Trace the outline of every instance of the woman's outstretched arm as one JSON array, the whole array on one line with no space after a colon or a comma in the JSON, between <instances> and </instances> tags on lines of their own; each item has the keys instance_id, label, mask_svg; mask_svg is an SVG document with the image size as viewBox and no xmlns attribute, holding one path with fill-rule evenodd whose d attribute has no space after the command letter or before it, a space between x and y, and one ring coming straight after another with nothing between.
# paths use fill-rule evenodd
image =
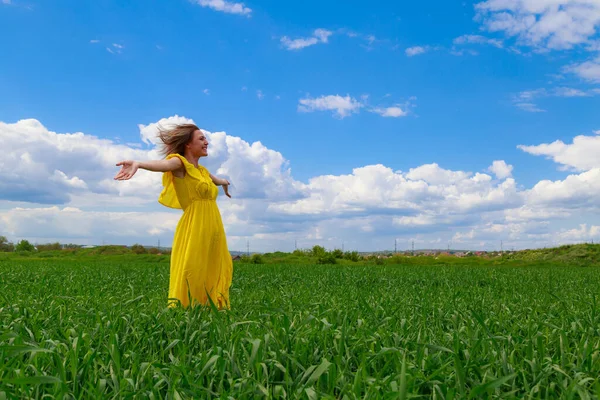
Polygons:
<instances>
[{"instance_id":1,"label":"woman's outstretched arm","mask_svg":"<svg viewBox=\"0 0 600 400\"><path fill-rule=\"evenodd\" d=\"M175 157L167 160L149 160L145 161L125 160L118 163L115 165L121 167L120 171L114 177L115 180L127 180L134 176L139 168L156 172L161 172L174 171L183 168L183 163L179 158Z\"/></svg>"},{"instance_id":2,"label":"woman's outstretched arm","mask_svg":"<svg viewBox=\"0 0 600 400\"><path fill-rule=\"evenodd\" d=\"M211 179L215 185L219 186L223 186L225 194L230 198L231 198L231 196L228 191L228 187L230 184L230 182L228 180L215 177L214 175L210 174Z\"/></svg>"}]
</instances>

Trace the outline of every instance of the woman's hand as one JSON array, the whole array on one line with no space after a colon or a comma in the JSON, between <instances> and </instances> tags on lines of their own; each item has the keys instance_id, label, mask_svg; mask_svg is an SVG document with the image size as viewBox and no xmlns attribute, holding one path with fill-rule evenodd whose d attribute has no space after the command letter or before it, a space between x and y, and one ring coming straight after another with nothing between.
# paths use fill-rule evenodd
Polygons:
<instances>
[{"instance_id":1,"label":"woman's hand","mask_svg":"<svg viewBox=\"0 0 600 400\"><path fill-rule=\"evenodd\" d=\"M223 186L225 194L230 198L231 198L231 196L228 191L228 187L230 184L230 182L228 180L220 178L218 178L215 176L211 174L210 175L211 179L215 185L219 186Z\"/></svg>"},{"instance_id":2,"label":"woman's hand","mask_svg":"<svg viewBox=\"0 0 600 400\"><path fill-rule=\"evenodd\" d=\"M116 180L127 180L134 176L137 171L139 167L139 162L131 160L126 160L120 162L115 165L117 166L121 166L121 170L118 172L114 178Z\"/></svg>"},{"instance_id":3,"label":"woman's hand","mask_svg":"<svg viewBox=\"0 0 600 400\"><path fill-rule=\"evenodd\" d=\"M231 196L228 191L228 187L230 184L230 182L229 181L225 179L221 179L221 184L223 187L225 193L230 199L231 197Z\"/></svg>"}]
</instances>

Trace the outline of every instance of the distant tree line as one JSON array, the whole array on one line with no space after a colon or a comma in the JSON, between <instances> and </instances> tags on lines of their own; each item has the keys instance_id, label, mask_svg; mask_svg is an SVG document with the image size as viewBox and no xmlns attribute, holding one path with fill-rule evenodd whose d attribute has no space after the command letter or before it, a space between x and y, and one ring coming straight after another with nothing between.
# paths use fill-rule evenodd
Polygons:
<instances>
[{"instance_id":1,"label":"distant tree line","mask_svg":"<svg viewBox=\"0 0 600 400\"><path fill-rule=\"evenodd\" d=\"M81 245L71 244L62 244L58 242L34 245L27 240L22 240L15 244L11 242L4 236L0 236L0 252L37 252L60 251L67 251L72 252L83 247ZM166 249L160 249L153 247L145 247L139 244L135 244L131 247L121 246L100 246L86 250L92 254L125 254L129 253L140 254L170 254L170 250Z\"/></svg>"},{"instance_id":2,"label":"distant tree line","mask_svg":"<svg viewBox=\"0 0 600 400\"><path fill-rule=\"evenodd\" d=\"M26 240L22 240L15 245L11 242L4 236L0 236L0 252L11 252L15 251L19 252L26 251L34 251L35 247L30 242Z\"/></svg>"},{"instance_id":3,"label":"distant tree line","mask_svg":"<svg viewBox=\"0 0 600 400\"><path fill-rule=\"evenodd\" d=\"M264 264L274 260L286 261L306 259L310 258L314 262L318 264L337 264L339 260L345 260L353 262L357 262L365 259L356 251L349 251L345 252L340 249L336 249L328 252L323 246L316 245L311 248L302 250L298 249L294 250L292 254L280 252L261 254L245 255L239 256L239 261L243 263L258 264Z\"/></svg>"}]
</instances>

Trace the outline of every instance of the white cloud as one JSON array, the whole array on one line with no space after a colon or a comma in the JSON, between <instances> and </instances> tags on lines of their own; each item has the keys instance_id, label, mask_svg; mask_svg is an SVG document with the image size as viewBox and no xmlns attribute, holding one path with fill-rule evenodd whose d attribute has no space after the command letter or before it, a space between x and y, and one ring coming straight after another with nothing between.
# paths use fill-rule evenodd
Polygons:
<instances>
[{"instance_id":1,"label":"white cloud","mask_svg":"<svg viewBox=\"0 0 600 400\"><path fill-rule=\"evenodd\" d=\"M114 54L121 54L124 48L124 46L113 42L112 47L106 47L106 49L109 53ZM91 41L91 43L96 43L100 41L97 41L95 42Z\"/></svg>"},{"instance_id":2,"label":"white cloud","mask_svg":"<svg viewBox=\"0 0 600 400\"><path fill-rule=\"evenodd\" d=\"M258 99L261 100L264 98L264 94L263 94L262 90L257 90L256 94Z\"/></svg>"},{"instance_id":3,"label":"white cloud","mask_svg":"<svg viewBox=\"0 0 600 400\"><path fill-rule=\"evenodd\" d=\"M191 0L195 3L203 7L211 8L216 11L233 14L247 15L250 16L252 12L252 9L244 5L244 3L234 2L223 0Z\"/></svg>"},{"instance_id":4,"label":"white cloud","mask_svg":"<svg viewBox=\"0 0 600 400\"><path fill-rule=\"evenodd\" d=\"M597 58L583 62L584 63L574 64L565 68L565 72L569 72L575 74L581 78L587 81L595 83L600 83L600 57Z\"/></svg>"},{"instance_id":5,"label":"white cloud","mask_svg":"<svg viewBox=\"0 0 600 400\"><path fill-rule=\"evenodd\" d=\"M560 87L555 89L555 95L558 97L588 97L594 95L594 93L578 89L566 87Z\"/></svg>"},{"instance_id":6,"label":"white cloud","mask_svg":"<svg viewBox=\"0 0 600 400\"><path fill-rule=\"evenodd\" d=\"M501 40L489 38L479 35L464 35L454 39L453 43L456 45L473 44L477 44L490 45L499 48L503 48L503 41Z\"/></svg>"},{"instance_id":7,"label":"white cloud","mask_svg":"<svg viewBox=\"0 0 600 400\"><path fill-rule=\"evenodd\" d=\"M600 154L600 135L591 136L577 135L571 144L567 144L560 140L555 141L551 143L545 143L538 145L517 145L518 148L530 154L545 156L567 169L572 169L578 171L588 171L596 168L600 168L600 159L597 154Z\"/></svg>"},{"instance_id":8,"label":"white cloud","mask_svg":"<svg viewBox=\"0 0 600 400\"><path fill-rule=\"evenodd\" d=\"M597 214L600 209L600 168L595 168L576 175L569 175L565 179L553 181L547 180L543 180L535 184L533 188L525 192L527 204L534 206L541 206L566 210L576 211L580 215L590 211Z\"/></svg>"},{"instance_id":9,"label":"white cloud","mask_svg":"<svg viewBox=\"0 0 600 400\"><path fill-rule=\"evenodd\" d=\"M452 171L441 168L436 162L432 164L428 164L415 168L411 168L406 175L407 178L414 181L423 181L430 184L439 185L446 183L451 184L468 179L471 173L460 171Z\"/></svg>"},{"instance_id":10,"label":"white cloud","mask_svg":"<svg viewBox=\"0 0 600 400\"><path fill-rule=\"evenodd\" d=\"M479 53L477 51L470 49L465 49L457 50L453 48L449 53L455 56L462 56L466 54L472 55L473 56L477 56Z\"/></svg>"},{"instance_id":11,"label":"white cloud","mask_svg":"<svg viewBox=\"0 0 600 400\"><path fill-rule=\"evenodd\" d=\"M6 5L10 5L11 4L11 0L2 0L2 3Z\"/></svg>"},{"instance_id":12,"label":"white cloud","mask_svg":"<svg viewBox=\"0 0 600 400\"><path fill-rule=\"evenodd\" d=\"M313 36L303 38L291 39L287 36L282 37L280 41L287 50L299 50L320 43L328 43L329 37L334 33L330 31L325 29L317 29L313 31Z\"/></svg>"},{"instance_id":13,"label":"white cloud","mask_svg":"<svg viewBox=\"0 0 600 400\"><path fill-rule=\"evenodd\" d=\"M383 117L389 117L394 118L403 117L409 115L408 108L412 106L410 102L416 98L411 97L409 101L402 105L398 104L386 107L380 106L369 106L368 102L369 98L369 94L362 94L359 100L349 95L344 96L336 95L326 95L316 98L307 97L299 100L298 111L303 112L326 111L332 111L337 118L344 118L349 116L354 113L358 113L363 108L369 112L377 114Z\"/></svg>"},{"instance_id":14,"label":"white cloud","mask_svg":"<svg viewBox=\"0 0 600 400\"><path fill-rule=\"evenodd\" d=\"M600 39L592 41L587 47L586 50L590 52L600 52Z\"/></svg>"},{"instance_id":15,"label":"white cloud","mask_svg":"<svg viewBox=\"0 0 600 400\"><path fill-rule=\"evenodd\" d=\"M205 95L210 95L210 90L208 89L204 89L203 92Z\"/></svg>"},{"instance_id":16,"label":"white cloud","mask_svg":"<svg viewBox=\"0 0 600 400\"><path fill-rule=\"evenodd\" d=\"M550 220L563 219L570 217L570 212L561 208L556 208L531 204L528 204L518 208L506 210L503 212L505 221L508 223L516 223L541 222Z\"/></svg>"},{"instance_id":17,"label":"white cloud","mask_svg":"<svg viewBox=\"0 0 600 400\"><path fill-rule=\"evenodd\" d=\"M393 40L378 37L373 34L367 34L355 32L350 30L346 28L340 28L335 31L336 34L340 34L352 39L359 39L359 46L363 48L368 51L372 50L378 45L387 44L389 49L393 50L397 50L401 46L398 44L393 44Z\"/></svg>"},{"instance_id":18,"label":"white cloud","mask_svg":"<svg viewBox=\"0 0 600 400\"><path fill-rule=\"evenodd\" d=\"M516 105L515 106L525 111L534 113L545 112L546 112L546 110L539 108L536 104L527 102L518 102L514 104Z\"/></svg>"},{"instance_id":19,"label":"white cloud","mask_svg":"<svg viewBox=\"0 0 600 400\"><path fill-rule=\"evenodd\" d=\"M93 39L91 40L90 41L91 44L95 44L100 42L100 40Z\"/></svg>"},{"instance_id":20,"label":"white cloud","mask_svg":"<svg viewBox=\"0 0 600 400\"><path fill-rule=\"evenodd\" d=\"M508 164L503 160L495 160L492 164L487 170L495 174L498 179L503 179L511 177L512 175L513 166Z\"/></svg>"},{"instance_id":21,"label":"white cloud","mask_svg":"<svg viewBox=\"0 0 600 400\"><path fill-rule=\"evenodd\" d=\"M66 186L69 186L73 188L87 189L87 185L84 181L79 178L75 176L70 178L63 172L59 170L55 170L53 175L50 178L50 180Z\"/></svg>"},{"instance_id":22,"label":"white cloud","mask_svg":"<svg viewBox=\"0 0 600 400\"><path fill-rule=\"evenodd\" d=\"M515 46L524 46L532 48L536 52L545 52L567 50L578 48L586 52L597 53L600 49L600 1L596 0L485 0L475 5L477 12L476 20L482 22L484 29L490 32L499 32L510 38L515 38ZM600 58L596 55L587 60L580 62L574 62L564 67L562 72L574 74L585 81L592 83L600 83ZM542 110L534 104L525 102L519 107L527 111L538 112ZM585 94L581 92L566 92L562 96L584 96ZM516 47L510 47L516 52L521 53Z\"/></svg>"},{"instance_id":23,"label":"white cloud","mask_svg":"<svg viewBox=\"0 0 600 400\"><path fill-rule=\"evenodd\" d=\"M143 173L137 182L128 182L118 188L105 183L115 174L115 163L122 159L146 159L156 157L155 152L142 151L104 139L81 133L61 134L49 131L37 120L30 119L11 124L0 122L0 146L6 153L0 162L0 198L4 200L23 201L46 204L64 204L68 202L71 193L77 193L86 186L90 192L100 194L112 193L116 195L130 193L139 189L143 195L143 185L153 181ZM18 168L10 167L18 164Z\"/></svg>"},{"instance_id":24,"label":"white cloud","mask_svg":"<svg viewBox=\"0 0 600 400\"><path fill-rule=\"evenodd\" d=\"M329 40L328 39L332 34L332 32L328 30L324 29L316 29L314 32L314 36L320 40L320 41L325 43Z\"/></svg>"},{"instance_id":25,"label":"white cloud","mask_svg":"<svg viewBox=\"0 0 600 400\"><path fill-rule=\"evenodd\" d=\"M596 239L596 243L598 240L598 236L600 236L600 226L593 225L588 228L587 224L580 224L579 229L576 228L568 230L564 230L560 232L558 236L561 242L566 243L580 243L583 241L590 241Z\"/></svg>"},{"instance_id":26,"label":"white cloud","mask_svg":"<svg viewBox=\"0 0 600 400\"><path fill-rule=\"evenodd\" d=\"M155 212L151 213L141 212L106 211L85 211L77 208L52 206L54 207L31 207L25 208L19 207L6 211L0 211L0 217L4 222L4 229L11 237L21 237L34 238L42 242L52 241L58 238L69 239L75 242L98 244L105 240L108 244L120 244L124 242L129 242L128 238L133 237L139 242L149 245L156 244L155 236L165 233L174 231L179 215L168 212Z\"/></svg>"},{"instance_id":27,"label":"white cloud","mask_svg":"<svg viewBox=\"0 0 600 400\"><path fill-rule=\"evenodd\" d=\"M512 101L515 106L525 111L532 112L545 112L546 110L539 108L535 101L540 98L559 97L565 98L588 97L592 97L600 94L600 92L596 89L580 89L562 86L564 87L556 87L548 89L543 88L532 90L523 91L513 96Z\"/></svg>"},{"instance_id":28,"label":"white cloud","mask_svg":"<svg viewBox=\"0 0 600 400\"><path fill-rule=\"evenodd\" d=\"M569 49L575 46L588 43L596 37L598 25L600 24L600 2L593 0L488 0L479 3L475 6L478 14L477 19L482 21L484 28L491 32L502 32L509 37L515 37L519 44L530 46L540 50L552 50Z\"/></svg>"},{"instance_id":29,"label":"white cloud","mask_svg":"<svg viewBox=\"0 0 600 400\"><path fill-rule=\"evenodd\" d=\"M391 106L393 107L381 108L376 108L372 111L384 117L392 117L394 118L407 116L408 112L402 109L401 107L397 106Z\"/></svg>"},{"instance_id":30,"label":"white cloud","mask_svg":"<svg viewBox=\"0 0 600 400\"><path fill-rule=\"evenodd\" d=\"M405 53L408 57L412 57L418 55L423 54L429 51L429 46L413 46L415 47L406 48Z\"/></svg>"},{"instance_id":31,"label":"white cloud","mask_svg":"<svg viewBox=\"0 0 600 400\"><path fill-rule=\"evenodd\" d=\"M269 205L267 213L285 216L295 216L297 220L333 221L330 230L337 230L336 237L353 221L360 226L369 228L364 232L369 232L373 235L389 232L406 235L418 232L429 234L443 231L450 227L458 229L478 222L485 213L522 206L522 196L518 193L514 181L509 179L499 184L492 182L490 177L484 174L472 174L461 171L448 171L434 164L416 168L407 173L395 172L382 165L372 165L354 169L352 175L332 176L323 176L312 178L305 189L306 198Z\"/></svg>"},{"instance_id":32,"label":"white cloud","mask_svg":"<svg viewBox=\"0 0 600 400\"><path fill-rule=\"evenodd\" d=\"M309 97L299 100L298 110L302 112L327 111L333 111L336 116L343 118L359 111L359 109L364 105L359 101L347 95L343 97L339 95L329 95L316 98L309 98Z\"/></svg>"}]
</instances>

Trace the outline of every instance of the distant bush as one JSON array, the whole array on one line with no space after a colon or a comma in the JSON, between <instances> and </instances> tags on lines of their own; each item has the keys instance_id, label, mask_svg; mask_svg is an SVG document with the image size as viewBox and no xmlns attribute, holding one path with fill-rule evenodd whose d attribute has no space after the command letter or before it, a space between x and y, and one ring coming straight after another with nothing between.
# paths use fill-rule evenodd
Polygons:
<instances>
[{"instance_id":1,"label":"distant bush","mask_svg":"<svg viewBox=\"0 0 600 400\"><path fill-rule=\"evenodd\" d=\"M336 249L331 252L331 254L337 259L342 259L344 255L343 251L340 249Z\"/></svg>"},{"instance_id":2,"label":"distant bush","mask_svg":"<svg viewBox=\"0 0 600 400\"><path fill-rule=\"evenodd\" d=\"M49 258L64 257L70 255L60 250L50 250L48 251L43 251L38 253L36 257L45 258Z\"/></svg>"},{"instance_id":3,"label":"distant bush","mask_svg":"<svg viewBox=\"0 0 600 400\"><path fill-rule=\"evenodd\" d=\"M309 255L307 254L308 252L304 250L299 249L295 249L292 254L295 256L302 257Z\"/></svg>"},{"instance_id":4,"label":"distant bush","mask_svg":"<svg viewBox=\"0 0 600 400\"><path fill-rule=\"evenodd\" d=\"M276 251L272 253L268 253L264 255L268 255L267 254L272 258L280 258L289 256L289 253L287 253L280 251Z\"/></svg>"},{"instance_id":5,"label":"distant bush","mask_svg":"<svg viewBox=\"0 0 600 400\"><path fill-rule=\"evenodd\" d=\"M368 261L373 262L377 265L382 265L386 262L384 261L385 259L380 255L370 255L366 257L367 262Z\"/></svg>"},{"instance_id":6,"label":"distant bush","mask_svg":"<svg viewBox=\"0 0 600 400\"><path fill-rule=\"evenodd\" d=\"M388 262L391 264L400 264L405 263L407 258L406 256L398 255L394 255L388 259Z\"/></svg>"},{"instance_id":7,"label":"distant bush","mask_svg":"<svg viewBox=\"0 0 600 400\"><path fill-rule=\"evenodd\" d=\"M19 251L20 250L16 250L12 253L14 254L21 257L29 257L34 254L34 251L25 250Z\"/></svg>"},{"instance_id":8,"label":"distant bush","mask_svg":"<svg viewBox=\"0 0 600 400\"><path fill-rule=\"evenodd\" d=\"M344 259L356 262L360 261L361 258L358 252L356 251L351 251L353 252L348 252L344 253Z\"/></svg>"},{"instance_id":9,"label":"distant bush","mask_svg":"<svg viewBox=\"0 0 600 400\"><path fill-rule=\"evenodd\" d=\"M318 258L323 256L327 253L324 247L317 245L313 246L313 247L311 252L313 256Z\"/></svg>"},{"instance_id":10,"label":"distant bush","mask_svg":"<svg viewBox=\"0 0 600 400\"><path fill-rule=\"evenodd\" d=\"M147 252L146 248L143 246L139 244L135 244L131 247L131 251L136 254L146 254Z\"/></svg>"},{"instance_id":11,"label":"distant bush","mask_svg":"<svg viewBox=\"0 0 600 400\"><path fill-rule=\"evenodd\" d=\"M92 249L89 254L114 255L130 254L131 250L125 246L106 245L108 246L102 246Z\"/></svg>"},{"instance_id":12,"label":"distant bush","mask_svg":"<svg viewBox=\"0 0 600 400\"><path fill-rule=\"evenodd\" d=\"M5 236L0 236L0 252L10 252L14 251L14 245L13 243L9 242Z\"/></svg>"},{"instance_id":13,"label":"distant bush","mask_svg":"<svg viewBox=\"0 0 600 400\"><path fill-rule=\"evenodd\" d=\"M318 264L336 264L337 262L337 260L333 253L326 253L318 258L317 263Z\"/></svg>"},{"instance_id":14,"label":"distant bush","mask_svg":"<svg viewBox=\"0 0 600 400\"><path fill-rule=\"evenodd\" d=\"M155 254L159 254L162 252L157 248L151 248L147 249L147 251L149 254L157 255Z\"/></svg>"},{"instance_id":15,"label":"distant bush","mask_svg":"<svg viewBox=\"0 0 600 400\"><path fill-rule=\"evenodd\" d=\"M250 263L255 264L264 264L264 261L261 255L259 254L253 254L251 258L250 259Z\"/></svg>"},{"instance_id":16,"label":"distant bush","mask_svg":"<svg viewBox=\"0 0 600 400\"><path fill-rule=\"evenodd\" d=\"M25 240L21 240L15 247L15 251L22 252L31 252L35 251L35 247L29 241Z\"/></svg>"},{"instance_id":17,"label":"distant bush","mask_svg":"<svg viewBox=\"0 0 600 400\"><path fill-rule=\"evenodd\" d=\"M62 247L60 243L56 242L55 243L43 244L38 244L37 246L37 250L41 252L42 251L49 251L62 250Z\"/></svg>"}]
</instances>

